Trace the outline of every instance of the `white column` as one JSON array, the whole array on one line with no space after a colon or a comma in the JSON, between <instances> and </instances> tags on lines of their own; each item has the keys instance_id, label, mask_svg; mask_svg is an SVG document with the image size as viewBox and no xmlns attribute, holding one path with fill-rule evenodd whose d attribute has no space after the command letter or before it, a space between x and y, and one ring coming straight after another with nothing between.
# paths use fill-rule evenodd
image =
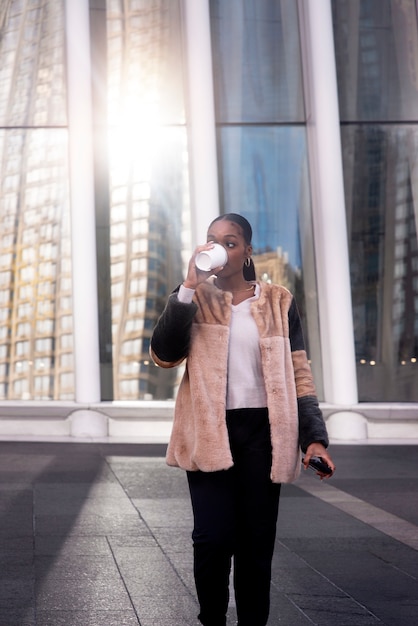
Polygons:
<instances>
[{"instance_id":1,"label":"white column","mask_svg":"<svg viewBox=\"0 0 418 626\"><path fill-rule=\"evenodd\" d=\"M89 0L66 0L65 6L66 28L68 108L69 128L69 152L72 252L74 357L75 367L75 401L84 405L100 401L100 381L96 252L93 157L90 47L89 18ZM107 434L107 421L105 417L84 407L72 415L72 435L83 437L100 437Z\"/></svg>"},{"instance_id":2,"label":"white column","mask_svg":"<svg viewBox=\"0 0 418 626\"><path fill-rule=\"evenodd\" d=\"M313 222L319 306L325 401L331 404L349 406L357 403L358 399L355 358L347 232L344 192L338 97L331 5L330 0L299 0L302 31L308 142L309 149L312 187ZM336 414L329 420L330 436L347 439L366 436L365 422L362 416L349 412L339 412L336 406Z\"/></svg>"},{"instance_id":3,"label":"white column","mask_svg":"<svg viewBox=\"0 0 418 626\"><path fill-rule=\"evenodd\" d=\"M213 84L209 5L208 0L183 0L187 54L187 72L188 120L189 138L191 205L193 232L192 246L206 241L207 227L212 220L219 215L219 200Z\"/></svg>"}]
</instances>

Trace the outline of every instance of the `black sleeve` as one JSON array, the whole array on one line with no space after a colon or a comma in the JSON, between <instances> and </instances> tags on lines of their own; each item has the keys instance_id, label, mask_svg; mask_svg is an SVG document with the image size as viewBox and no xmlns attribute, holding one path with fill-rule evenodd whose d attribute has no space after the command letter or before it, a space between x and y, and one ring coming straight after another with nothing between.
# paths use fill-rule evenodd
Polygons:
<instances>
[{"instance_id":1,"label":"black sleeve","mask_svg":"<svg viewBox=\"0 0 418 626\"><path fill-rule=\"evenodd\" d=\"M289 335L291 347L291 351L294 352L300 350L305 350L305 346L302 326L300 316L296 302L293 296L288 315L289 323Z\"/></svg>"},{"instance_id":2,"label":"black sleeve","mask_svg":"<svg viewBox=\"0 0 418 626\"><path fill-rule=\"evenodd\" d=\"M299 424L299 441L302 451L306 452L307 447L312 443L317 442L322 443L326 448L329 442L325 424L316 394L315 387L311 370L306 353L301 322L295 299L293 299L289 311L289 334L292 353L297 353L297 357L294 359L295 375L295 381L303 380L303 386L296 383L297 393Z\"/></svg>"},{"instance_id":3,"label":"black sleeve","mask_svg":"<svg viewBox=\"0 0 418 626\"><path fill-rule=\"evenodd\" d=\"M318 442L324 445L325 449L329 444L328 436L322 413L318 404L316 396L305 396L298 399L299 429L299 443L301 450L305 453L307 448L311 443Z\"/></svg>"},{"instance_id":4,"label":"black sleeve","mask_svg":"<svg viewBox=\"0 0 418 626\"><path fill-rule=\"evenodd\" d=\"M198 306L194 303L183 303L178 300L177 290L171 294L165 308L158 321L152 335L151 342L151 351L160 361L168 364L179 362L187 356L189 350L192 322Z\"/></svg>"}]
</instances>

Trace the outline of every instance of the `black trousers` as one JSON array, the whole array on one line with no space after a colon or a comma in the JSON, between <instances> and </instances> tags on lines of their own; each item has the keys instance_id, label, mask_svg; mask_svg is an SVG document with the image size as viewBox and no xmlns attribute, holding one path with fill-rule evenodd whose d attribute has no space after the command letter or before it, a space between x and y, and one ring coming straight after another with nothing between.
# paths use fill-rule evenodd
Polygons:
<instances>
[{"instance_id":1,"label":"black trousers","mask_svg":"<svg viewBox=\"0 0 418 626\"><path fill-rule=\"evenodd\" d=\"M271 440L267 409L238 409L227 412L226 418L234 465L230 470L215 472L187 472L194 517L193 543L194 553L194 576L200 608L199 619L204 626L225 626L229 597L229 580L232 556L234 560L234 586L239 626L265 626L269 616L270 598L271 564L274 548L280 491L280 485L272 483L270 479L271 461Z\"/></svg>"}]
</instances>

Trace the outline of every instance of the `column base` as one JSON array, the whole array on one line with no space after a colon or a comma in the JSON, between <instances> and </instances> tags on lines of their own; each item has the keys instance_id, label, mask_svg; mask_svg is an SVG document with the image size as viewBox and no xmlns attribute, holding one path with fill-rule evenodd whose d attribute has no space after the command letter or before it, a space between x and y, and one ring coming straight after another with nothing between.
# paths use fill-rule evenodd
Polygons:
<instances>
[{"instance_id":1,"label":"column base","mask_svg":"<svg viewBox=\"0 0 418 626\"><path fill-rule=\"evenodd\" d=\"M367 420L362 414L349 411L341 411L331 414L326 421L326 425L329 437L332 439L341 440L363 440L368 438Z\"/></svg>"},{"instance_id":2,"label":"column base","mask_svg":"<svg viewBox=\"0 0 418 626\"><path fill-rule=\"evenodd\" d=\"M70 434L74 437L108 437L108 418L101 413L90 410L79 410L72 413L70 418L71 426Z\"/></svg>"}]
</instances>

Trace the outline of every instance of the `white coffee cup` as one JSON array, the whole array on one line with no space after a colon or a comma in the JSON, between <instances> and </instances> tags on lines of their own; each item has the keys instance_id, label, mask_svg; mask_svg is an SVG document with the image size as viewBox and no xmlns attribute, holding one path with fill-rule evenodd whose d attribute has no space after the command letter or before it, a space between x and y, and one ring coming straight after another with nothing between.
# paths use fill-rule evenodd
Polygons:
<instances>
[{"instance_id":1,"label":"white coffee cup","mask_svg":"<svg viewBox=\"0 0 418 626\"><path fill-rule=\"evenodd\" d=\"M196 256L195 263L198 269L205 271L209 271L215 268L223 266L226 264L228 258L226 250L222 245L214 243L212 248L201 252Z\"/></svg>"}]
</instances>

